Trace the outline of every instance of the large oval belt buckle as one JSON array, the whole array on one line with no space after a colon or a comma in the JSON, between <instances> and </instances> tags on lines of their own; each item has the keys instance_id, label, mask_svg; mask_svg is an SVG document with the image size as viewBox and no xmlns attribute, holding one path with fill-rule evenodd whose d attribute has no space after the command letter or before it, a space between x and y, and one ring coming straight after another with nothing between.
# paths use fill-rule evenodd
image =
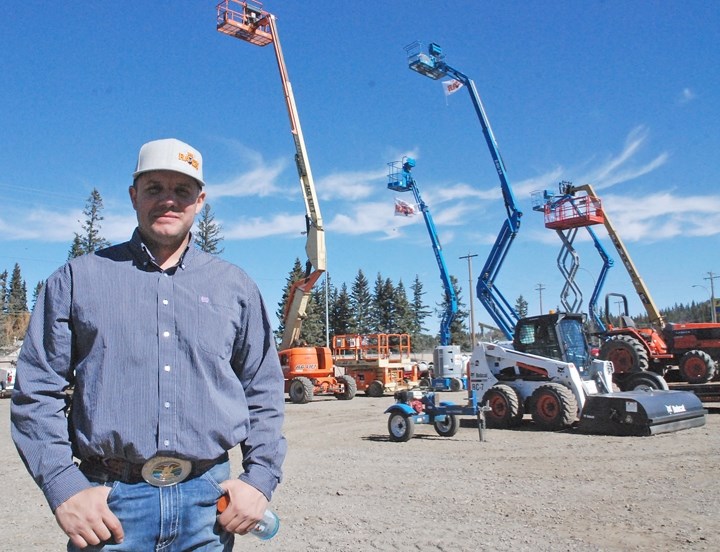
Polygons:
<instances>
[{"instance_id":1,"label":"large oval belt buckle","mask_svg":"<svg viewBox=\"0 0 720 552\"><path fill-rule=\"evenodd\" d=\"M170 486L177 484L187 478L191 471L192 465L190 461L183 459L161 456L156 456L145 462L141 471L144 480L151 485L159 487Z\"/></svg>"}]
</instances>

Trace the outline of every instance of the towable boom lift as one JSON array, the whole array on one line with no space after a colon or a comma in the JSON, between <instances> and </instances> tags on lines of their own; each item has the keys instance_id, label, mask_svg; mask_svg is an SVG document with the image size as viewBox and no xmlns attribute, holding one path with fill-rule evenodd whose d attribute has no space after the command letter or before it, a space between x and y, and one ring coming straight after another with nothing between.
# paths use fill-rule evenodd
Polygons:
<instances>
[{"instance_id":1,"label":"towable boom lift","mask_svg":"<svg viewBox=\"0 0 720 552\"><path fill-rule=\"evenodd\" d=\"M448 271L435 225L428 206L423 200L416 182L411 173L416 164L415 159L406 157L400 162L389 162L388 189L399 192L406 192L411 191L418 206L423 215L439 269L446 299L446 308L442 316L440 327L440 345L433 350L433 374L424 383L435 390L444 390L459 391L467 387L467 381L464 364L459 345L451 345L451 336L450 327L457 314L458 307L457 296Z\"/></svg>"},{"instance_id":2,"label":"towable boom lift","mask_svg":"<svg viewBox=\"0 0 720 552\"><path fill-rule=\"evenodd\" d=\"M311 400L314 394L332 393L339 399L352 399L356 391L355 381L351 377L343 375L335 378L331 350L327 347L313 347L299 346L300 332L313 287L326 269L326 253L324 229L307 152L292 88L283 56L274 15L263 10L261 2L255 1L225 0L217 5L217 31L259 46L273 45L279 70L295 148L295 160L306 211L306 253L308 257L305 276L292 285L283 318L284 329L279 349L279 354L285 377L286 391L294 403L305 403Z\"/></svg>"}]
</instances>

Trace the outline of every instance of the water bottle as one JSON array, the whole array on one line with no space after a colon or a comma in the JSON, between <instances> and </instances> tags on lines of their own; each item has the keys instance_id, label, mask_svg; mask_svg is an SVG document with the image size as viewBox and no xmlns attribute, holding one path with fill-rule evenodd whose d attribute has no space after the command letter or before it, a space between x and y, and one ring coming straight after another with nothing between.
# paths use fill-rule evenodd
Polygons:
<instances>
[{"instance_id":1,"label":"water bottle","mask_svg":"<svg viewBox=\"0 0 720 552\"><path fill-rule=\"evenodd\" d=\"M272 510L268 509L264 513L263 517L250 532L252 534L262 540L268 540L274 537L279 530L280 522L279 518Z\"/></svg>"},{"instance_id":2,"label":"water bottle","mask_svg":"<svg viewBox=\"0 0 720 552\"><path fill-rule=\"evenodd\" d=\"M279 517L274 512L267 508L262 518L249 532L262 540L268 540L274 537L277 533L279 529L280 523ZM219 500L217 504L217 508L219 512L223 512L227 508L229 501L227 495L223 495Z\"/></svg>"}]
</instances>

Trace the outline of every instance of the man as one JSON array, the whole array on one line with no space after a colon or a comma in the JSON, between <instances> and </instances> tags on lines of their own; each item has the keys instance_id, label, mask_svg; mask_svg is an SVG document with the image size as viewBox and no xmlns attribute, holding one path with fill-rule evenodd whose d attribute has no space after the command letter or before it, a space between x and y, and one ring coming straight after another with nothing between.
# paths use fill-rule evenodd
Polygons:
<instances>
[{"instance_id":1,"label":"man","mask_svg":"<svg viewBox=\"0 0 720 552\"><path fill-rule=\"evenodd\" d=\"M243 270L193 247L190 229L205 200L202 157L193 147L174 139L152 141L142 146L129 195L139 223L131 241L71 260L48 279L37 301L19 358L11 411L13 439L29 471L42 490L61 528L69 537L68 550L91 549L134 551L232 550L234 534L245 534L260 520L279 481L287 445L281 433L284 411L283 377L264 304L256 286ZM243 474L231 479L227 451L239 444L243 453ZM66 388L74 386L69 419L65 417ZM215 503L226 494L230 504L218 517Z\"/></svg>"}]
</instances>

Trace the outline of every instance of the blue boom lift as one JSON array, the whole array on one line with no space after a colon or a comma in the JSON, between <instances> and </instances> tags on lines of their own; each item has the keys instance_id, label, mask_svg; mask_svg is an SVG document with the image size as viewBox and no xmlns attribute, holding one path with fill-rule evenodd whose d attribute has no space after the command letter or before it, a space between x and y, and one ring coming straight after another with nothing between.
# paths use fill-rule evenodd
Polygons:
<instances>
[{"instance_id":1,"label":"blue boom lift","mask_svg":"<svg viewBox=\"0 0 720 552\"><path fill-rule=\"evenodd\" d=\"M495 280L516 235L519 230L522 213L507 180L505 167L481 100L477 92L474 82L463 73L445 63L442 49L435 43L430 43L426 54L422 49L422 43L417 41L405 47L410 68L419 73L435 80L449 76L466 87L479 120L499 178L507 216L497 237L494 245L478 279L477 288L478 298L498 326L508 339L512 339L515 325L519 319L518 313L495 285Z\"/></svg>"},{"instance_id":2,"label":"blue boom lift","mask_svg":"<svg viewBox=\"0 0 720 552\"><path fill-rule=\"evenodd\" d=\"M394 162L388 163L389 168L387 188L397 192L412 192L419 209L422 213L434 251L445 293L446 301L446 308L441 319L440 330L440 345L435 348L433 356L433 374L429 376L425 383L434 390L439 391L443 390L458 391L467 388L467 377L459 345L451 345L451 336L450 327L456 316L458 307L457 296L448 271L435 225L428 207L422 198L416 183L411 173L416 164L414 158L404 157L401 162Z\"/></svg>"}]
</instances>

